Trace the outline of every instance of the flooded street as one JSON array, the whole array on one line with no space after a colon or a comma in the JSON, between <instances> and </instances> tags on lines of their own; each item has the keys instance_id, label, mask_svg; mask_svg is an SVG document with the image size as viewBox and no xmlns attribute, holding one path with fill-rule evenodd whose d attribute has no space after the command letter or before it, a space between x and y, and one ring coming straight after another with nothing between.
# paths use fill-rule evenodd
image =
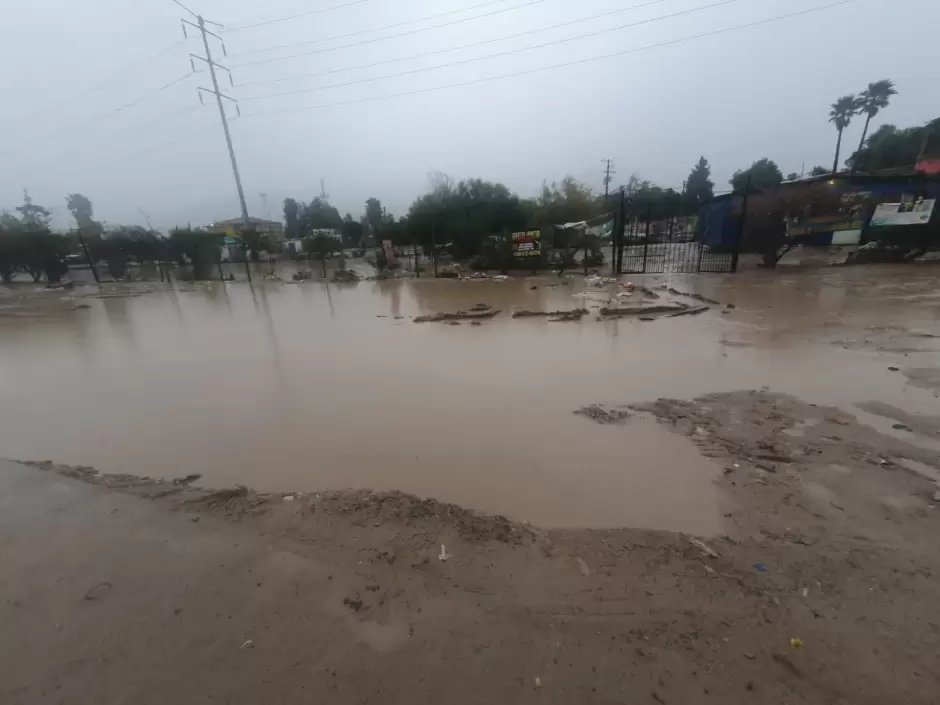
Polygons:
<instances>
[{"instance_id":1,"label":"flooded street","mask_svg":"<svg viewBox=\"0 0 940 705\"><path fill-rule=\"evenodd\" d=\"M208 283L128 297L95 298L96 289L84 286L72 295L88 308L32 315L4 295L0 329L0 456L93 465L104 471L168 477L200 472L209 486L241 484L267 491L314 491L344 488L396 489L548 527L646 527L715 535L721 529L722 503L714 482L724 467L651 418L636 414L623 425L600 425L571 412L587 404L617 405L765 387L814 403L839 406L891 434L891 422L852 406L874 400L915 413L938 413L937 386L928 371L938 365L940 300L933 269L878 267L818 271L626 278L659 292L661 284L721 301L704 315L643 321L632 318L598 321L594 307L608 303L607 291L583 292L583 277L471 281L437 280L361 282L357 284ZM504 312L480 325L412 322L414 316L467 309L480 302ZM512 310L546 311L581 307L584 301L591 314L578 322L510 318Z\"/></svg>"}]
</instances>

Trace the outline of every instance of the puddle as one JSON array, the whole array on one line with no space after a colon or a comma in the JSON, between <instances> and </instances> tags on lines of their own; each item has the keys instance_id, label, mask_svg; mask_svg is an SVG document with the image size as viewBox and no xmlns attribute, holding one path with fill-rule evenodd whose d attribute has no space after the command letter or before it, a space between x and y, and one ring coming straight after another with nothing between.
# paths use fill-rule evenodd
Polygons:
<instances>
[{"instance_id":1,"label":"puddle","mask_svg":"<svg viewBox=\"0 0 940 705\"><path fill-rule=\"evenodd\" d=\"M831 297L833 286L811 279L796 305L781 304L780 286L799 289L790 279L701 277L699 292L738 306L730 313L642 322L628 319L597 322L593 311L580 322L552 323L542 319L510 319L510 311L570 309L581 282L565 286L556 277L501 282L391 281L329 287L323 283L191 286L186 291L87 300L92 307L63 316L30 320L0 319L0 447L4 456L94 465L104 471L167 477L199 472L207 485L240 483L269 491L353 488L398 489L549 527L635 526L710 534L720 530L721 510L714 480L722 468L699 454L691 442L640 416L623 425L601 426L571 413L586 404L619 405L665 397L687 398L714 392L767 387L817 403L843 405L875 398L921 413L933 400L929 392L904 385L905 377L887 371L886 358L805 341L821 324L855 314L852 294ZM411 322L413 316L470 308L483 302L505 313L478 326ZM672 280L678 290L693 291L695 283ZM748 347L728 347L728 339L748 341ZM908 308L889 309L899 322Z\"/></svg>"}]
</instances>

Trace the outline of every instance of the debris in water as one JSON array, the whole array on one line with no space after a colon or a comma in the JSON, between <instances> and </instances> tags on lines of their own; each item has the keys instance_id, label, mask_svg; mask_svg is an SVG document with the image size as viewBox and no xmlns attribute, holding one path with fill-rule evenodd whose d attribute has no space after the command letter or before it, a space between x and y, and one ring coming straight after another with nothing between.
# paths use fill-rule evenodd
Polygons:
<instances>
[{"instance_id":1,"label":"debris in water","mask_svg":"<svg viewBox=\"0 0 940 705\"><path fill-rule=\"evenodd\" d=\"M580 320L581 317L588 314L588 310L583 308L576 309L551 311L532 311L526 310L516 311L512 314L512 318L537 317L549 317L558 320Z\"/></svg>"},{"instance_id":2,"label":"debris in water","mask_svg":"<svg viewBox=\"0 0 940 705\"><path fill-rule=\"evenodd\" d=\"M487 309L487 310L458 311L453 313L439 313L416 317L413 322L417 323L451 321L456 321L466 319L478 319L491 318L499 314L500 310Z\"/></svg>"},{"instance_id":3,"label":"debris in water","mask_svg":"<svg viewBox=\"0 0 940 705\"><path fill-rule=\"evenodd\" d=\"M900 368L896 366L890 366L888 367L889 371L899 371Z\"/></svg>"},{"instance_id":4,"label":"debris in water","mask_svg":"<svg viewBox=\"0 0 940 705\"><path fill-rule=\"evenodd\" d=\"M540 688L543 686L539 677L535 677L534 680L534 684L535 688Z\"/></svg>"},{"instance_id":5,"label":"debris in water","mask_svg":"<svg viewBox=\"0 0 940 705\"><path fill-rule=\"evenodd\" d=\"M283 496L283 501L292 501L295 499L294 495L287 495Z\"/></svg>"},{"instance_id":6,"label":"debris in water","mask_svg":"<svg viewBox=\"0 0 940 705\"><path fill-rule=\"evenodd\" d=\"M111 583L107 581L103 581L94 585L86 591L83 599L91 601L99 599L109 592L112 587Z\"/></svg>"},{"instance_id":7,"label":"debris in water","mask_svg":"<svg viewBox=\"0 0 940 705\"><path fill-rule=\"evenodd\" d=\"M802 639L798 637L790 638L790 643L791 647L796 648L804 648L804 643Z\"/></svg>"},{"instance_id":8,"label":"debris in water","mask_svg":"<svg viewBox=\"0 0 940 705\"><path fill-rule=\"evenodd\" d=\"M690 308L682 304L661 304L663 305L623 307L604 307L600 309L601 315L611 317L648 315L662 313L679 313Z\"/></svg>"},{"instance_id":9,"label":"debris in water","mask_svg":"<svg viewBox=\"0 0 940 705\"><path fill-rule=\"evenodd\" d=\"M585 416L598 423L605 424L610 424L621 423L629 417L629 413L623 410L613 409L608 410L597 404L593 404L577 409L572 413Z\"/></svg>"},{"instance_id":10,"label":"debris in water","mask_svg":"<svg viewBox=\"0 0 940 705\"><path fill-rule=\"evenodd\" d=\"M252 640L250 639L246 639L240 647L240 650L248 649L250 648L254 648L254 644Z\"/></svg>"},{"instance_id":11,"label":"debris in water","mask_svg":"<svg viewBox=\"0 0 940 705\"><path fill-rule=\"evenodd\" d=\"M491 310L491 306L485 303L479 303L471 307L469 311L486 311Z\"/></svg>"},{"instance_id":12,"label":"debris in water","mask_svg":"<svg viewBox=\"0 0 940 705\"><path fill-rule=\"evenodd\" d=\"M714 559L719 557L720 555L718 552L708 546L700 540L695 538L691 538L690 543L697 548L706 556Z\"/></svg>"},{"instance_id":13,"label":"debris in water","mask_svg":"<svg viewBox=\"0 0 940 705\"><path fill-rule=\"evenodd\" d=\"M761 572L767 572L767 567L762 563L758 563L760 562L754 564L754 568Z\"/></svg>"},{"instance_id":14,"label":"debris in water","mask_svg":"<svg viewBox=\"0 0 940 705\"><path fill-rule=\"evenodd\" d=\"M438 557L441 562L445 562L452 556L446 552L445 545L441 543L441 551Z\"/></svg>"},{"instance_id":15,"label":"debris in water","mask_svg":"<svg viewBox=\"0 0 940 705\"><path fill-rule=\"evenodd\" d=\"M582 575L586 577L590 575L590 570L587 564L579 555L576 559L579 565L580 570Z\"/></svg>"},{"instance_id":16,"label":"debris in water","mask_svg":"<svg viewBox=\"0 0 940 705\"><path fill-rule=\"evenodd\" d=\"M203 475L196 473L185 476L181 478L177 478L173 480L173 485L188 485L195 481L200 479Z\"/></svg>"}]
</instances>

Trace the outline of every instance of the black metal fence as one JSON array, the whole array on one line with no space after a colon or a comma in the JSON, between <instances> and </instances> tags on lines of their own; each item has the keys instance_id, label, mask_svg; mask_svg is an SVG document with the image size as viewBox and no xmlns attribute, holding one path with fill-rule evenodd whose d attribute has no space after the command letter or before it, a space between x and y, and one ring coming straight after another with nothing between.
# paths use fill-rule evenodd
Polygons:
<instances>
[{"instance_id":1,"label":"black metal fence","mask_svg":"<svg viewBox=\"0 0 940 705\"><path fill-rule=\"evenodd\" d=\"M704 234L698 229L698 217L689 213L680 203L638 201L624 197L614 235L614 270L620 273L693 273L707 272L722 273L737 271L738 246L713 247L704 242Z\"/></svg>"}]
</instances>

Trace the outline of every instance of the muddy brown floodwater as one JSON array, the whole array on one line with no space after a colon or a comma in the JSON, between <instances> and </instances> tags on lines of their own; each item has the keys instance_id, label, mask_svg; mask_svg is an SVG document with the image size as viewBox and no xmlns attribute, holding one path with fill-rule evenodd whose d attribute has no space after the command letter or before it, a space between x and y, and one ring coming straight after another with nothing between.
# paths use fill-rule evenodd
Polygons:
<instances>
[{"instance_id":1,"label":"muddy brown floodwater","mask_svg":"<svg viewBox=\"0 0 940 705\"><path fill-rule=\"evenodd\" d=\"M702 315L644 321L633 318L597 321L597 308L608 303L607 291L585 291L582 277L492 281L417 280L328 285L321 282L195 285L134 296L97 297L95 288L79 288L51 308L5 293L0 310L0 447L2 456L94 465L102 470L160 477L202 472L206 485L243 484L264 491L364 488L401 490L547 527L647 527L711 535L720 531L723 506L714 482L723 467L649 418L634 415L623 424L599 424L571 412L590 403L615 407L667 397L687 399L710 393L766 387L814 403L846 407L875 400L913 413L936 414L939 383L928 371L937 365L937 296L933 269L896 268L884 267L801 272L631 278L672 300L661 285L721 301ZM413 323L412 316L467 309L481 302L503 312L479 324ZM512 319L511 312L580 309L590 310L580 321L552 322L543 317ZM889 419L852 408L862 421L894 434Z\"/></svg>"}]
</instances>

